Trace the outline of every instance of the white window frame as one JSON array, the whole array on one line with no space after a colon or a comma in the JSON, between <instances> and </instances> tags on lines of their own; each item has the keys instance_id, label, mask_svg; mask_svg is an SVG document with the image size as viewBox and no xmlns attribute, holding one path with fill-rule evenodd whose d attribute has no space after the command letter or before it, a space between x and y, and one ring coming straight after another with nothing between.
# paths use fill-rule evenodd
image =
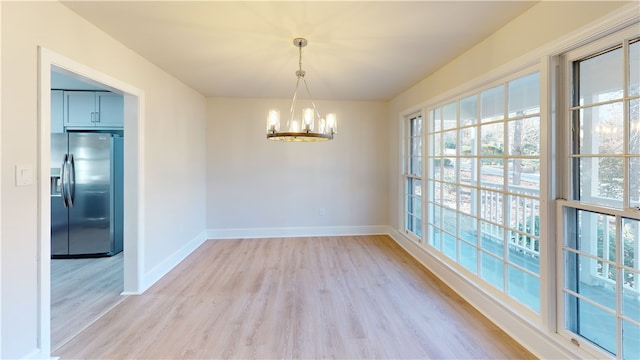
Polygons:
<instances>
[{"instance_id":1,"label":"white window frame","mask_svg":"<svg viewBox=\"0 0 640 360\"><path fill-rule=\"evenodd\" d=\"M467 91L446 97L439 101L428 105L425 112L428 118L423 126L425 136L423 182L423 203L423 216L424 220L423 235L425 239L422 247L446 264L473 281L484 290L517 312L522 316L537 324L546 324L549 316L549 305L546 300L549 293L547 287L547 280L552 272L546 269L550 257L548 252L553 251L553 247L549 245L549 222L547 218L552 215L543 210L549 205L549 182L550 164L547 160L550 152L549 147L552 143L548 141L549 126L548 103L546 98L548 83L548 67L538 63L533 65L524 66L518 70L511 71L495 76L491 82L485 82L480 86L468 88ZM540 194L538 198L541 211L540 216L540 233L539 262L540 271L537 275L540 282L540 297L539 312L535 311L508 294L507 288L497 289L479 275L468 270L455 260L449 258L441 249L433 247L430 242L427 221L433 216L430 212L428 183L431 179L429 163L431 158L428 152L431 148L429 135L433 132L431 128L433 122L432 115L433 110L457 101L457 112L459 117L460 106L459 101L473 95L478 95L478 108L481 104L480 94L485 90L501 85L506 86L509 82L535 72L539 72L540 80L540 156ZM504 119L496 122L505 126L508 122L507 103L505 102ZM508 264L508 258L502 258L502 264ZM478 130L483 123L477 118ZM479 145L475 156L480 158ZM505 270L502 277L507 277L509 273ZM458 256L460 248L456 244L456 252ZM504 195L508 194L501 190L496 190ZM479 191L480 185L473 187ZM475 216L479 217L481 213L477 212ZM478 262L482 261L478 255ZM458 145L461 139L457 139ZM504 202L503 208L507 206Z\"/></svg>"},{"instance_id":2,"label":"white window frame","mask_svg":"<svg viewBox=\"0 0 640 360\"><path fill-rule=\"evenodd\" d=\"M621 218L640 220L640 210L630 208L625 201L628 197L626 182L629 175L626 161L623 162L623 172L626 173L622 208L614 208L572 199L574 172L570 158L572 142L572 111L569 104L572 100L573 74L572 66L573 62L611 48L617 44L639 35L637 24L560 55L560 80L563 84L558 84L558 116L562 127L558 127L558 159L559 173L568 174L558 186L559 191L557 205L558 220L557 225L557 280L556 299L557 307L556 328L559 335L597 357L611 357L611 354L588 340L566 329L567 314L565 310L564 291L566 270L564 264L564 239L576 227L567 228L573 224L566 214L570 210L582 210L616 217L616 225L619 230ZM621 314L616 312L616 359L622 359L621 324ZM622 272L618 271L616 277L616 308L618 312L622 303ZM621 234L616 233L616 263L620 262L622 258ZM627 89L627 66L623 87ZM591 258L593 257L578 250L577 254ZM623 106L625 114L628 118L628 110Z\"/></svg>"},{"instance_id":3,"label":"white window frame","mask_svg":"<svg viewBox=\"0 0 640 360\"><path fill-rule=\"evenodd\" d=\"M409 215L407 209L407 200L409 196L409 190L407 187L408 179L411 178L421 181L421 194L424 194L424 151L425 146L424 135L425 121L422 111L419 110L408 113L402 117L402 160L402 168L401 187L402 191L401 196L401 229L403 234L408 237L416 243L421 243L424 236L424 196L421 195L421 215L419 218L421 229L421 235L419 236L413 231L408 229L407 219ZM416 155L411 153L411 121L416 118L420 118L422 123L421 130L419 136L422 141L421 151L419 155L423 163L421 171L422 176L413 175L410 168L411 164L409 158Z\"/></svg>"}]
</instances>

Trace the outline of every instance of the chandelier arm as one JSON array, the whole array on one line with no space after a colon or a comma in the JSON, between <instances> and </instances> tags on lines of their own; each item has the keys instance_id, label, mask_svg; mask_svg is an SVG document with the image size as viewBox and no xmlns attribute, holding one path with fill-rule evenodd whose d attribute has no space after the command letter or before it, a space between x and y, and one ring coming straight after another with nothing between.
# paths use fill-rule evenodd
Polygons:
<instances>
[{"instance_id":1,"label":"chandelier arm","mask_svg":"<svg viewBox=\"0 0 640 360\"><path fill-rule=\"evenodd\" d=\"M319 111L318 111L315 103L309 89L306 79L305 80L303 76L303 81L308 95L314 110L318 120L319 119L321 118Z\"/></svg>"},{"instance_id":2,"label":"chandelier arm","mask_svg":"<svg viewBox=\"0 0 640 360\"><path fill-rule=\"evenodd\" d=\"M295 105L297 98L297 93L300 81L300 77L298 77L295 88L292 98L292 100L290 108L290 112L286 126L288 131L289 129L290 124L293 119L293 115L295 110Z\"/></svg>"}]
</instances>

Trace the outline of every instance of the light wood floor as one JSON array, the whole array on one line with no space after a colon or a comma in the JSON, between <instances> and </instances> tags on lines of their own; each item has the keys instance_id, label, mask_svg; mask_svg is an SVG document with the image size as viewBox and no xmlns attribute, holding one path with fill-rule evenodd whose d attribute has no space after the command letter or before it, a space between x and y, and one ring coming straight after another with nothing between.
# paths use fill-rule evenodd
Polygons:
<instances>
[{"instance_id":1,"label":"light wood floor","mask_svg":"<svg viewBox=\"0 0 640 360\"><path fill-rule=\"evenodd\" d=\"M159 358L166 359L189 358L261 359L282 358L329 358L354 359L358 358L527 359L534 357L429 273L387 236L228 240L208 241L143 295L129 297L55 353L63 359L80 358Z\"/></svg>"},{"instance_id":2,"label":"light wood floor","mask_svg":"<svg viewBox=\"0 0 640 360\"><path fill-rule=\"evenodd\" d=\"M111 257L79 259L51 259L51 346L53 350L61 346L125 298L120 295L123 290L123 252Z\"/></svg>"}]
</instances>

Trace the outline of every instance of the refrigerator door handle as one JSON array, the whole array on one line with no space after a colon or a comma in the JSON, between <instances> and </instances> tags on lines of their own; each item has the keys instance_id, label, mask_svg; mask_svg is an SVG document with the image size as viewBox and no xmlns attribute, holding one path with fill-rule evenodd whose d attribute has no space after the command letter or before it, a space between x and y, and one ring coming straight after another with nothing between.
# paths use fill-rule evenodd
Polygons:
<instances>
[{"instance_id":1,"label":"refrigerator door handle","mask_svg":"<svg viewBox=\"0 0 640 360\"><path fill-rule=\"evenodd\" d=\"M69 157L69 161L70 167L69 176L68 187L69 185L68 199L69 207L73 207L74 206L75 196L75 168L74 155L70 153Z\"/></svg>"},{"instance_id":2,"label":"refrigerator door handle","mask_svg":"<svg viewBox=\"0 0 640 360\"><path fill-rule=\"evenodd\" d=\"M61 166L60 187L61 197L63 204L63 205L66 209L68 206L67 196L66 185L67 169L66 171L67 165L68 156L69 155L65 154Z\"/></svg>"}]
</instances>

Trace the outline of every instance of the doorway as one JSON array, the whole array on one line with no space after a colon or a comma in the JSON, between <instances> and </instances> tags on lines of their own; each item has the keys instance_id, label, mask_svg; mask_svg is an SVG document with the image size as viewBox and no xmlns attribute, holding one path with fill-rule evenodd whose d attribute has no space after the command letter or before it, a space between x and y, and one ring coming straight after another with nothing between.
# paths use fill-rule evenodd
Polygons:
<instances>
[{"instance_id":1,"label":"doorway","mask_svg":"<svg viewBox=\"0 0 640 360\"><path fill-rule=\"evenodd\" d=\"M51 80L51 247L51 346L53 352L109 311L124 299L123 292L122 213L122 193L123 175L122 140L126 137L123 120L124 115L123 96L91 80L52 65Z\"/></svg>"},{"instance_id":2,"label":"doorway","mask_svg":"<svg viewBox=\"0 0 640 360\"><path fill-rule=\"evenodd\" d=\"M127 135L124 139L124 217L123 288L122 295L140 294L142 287L144 220L142 215L144 188L144 162L142 148L144 129L144 119L142 107L144 94L141 90L112 77L46 49L39 47L39 157L38 161L39 173L39 255L38 259L39 277L38 289L39 295L39 345L41 353L44 357L50 356L51 350L51 237L50 233L51 219L50 199L51 193L50 181L51 171L50 151L51 143L51 73L53 69L64 72L68 75L96 85L123 96L124 100L124 131Z\"/></svg>"}]
</instances>

